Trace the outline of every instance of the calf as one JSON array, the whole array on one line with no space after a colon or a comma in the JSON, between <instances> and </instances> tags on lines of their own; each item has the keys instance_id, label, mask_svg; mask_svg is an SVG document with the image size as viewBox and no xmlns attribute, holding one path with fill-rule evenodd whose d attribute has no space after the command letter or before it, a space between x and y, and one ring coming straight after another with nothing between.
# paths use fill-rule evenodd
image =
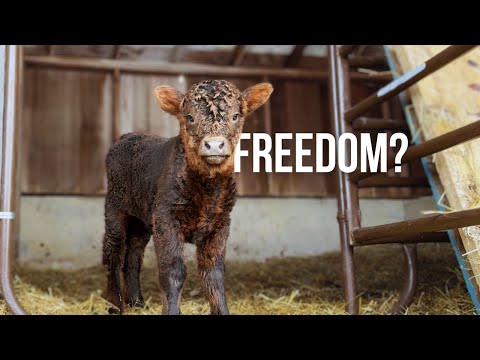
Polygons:
<instances>
[{"instance_id":1,"label":"calf","mask_svg":"<svg viewBox=\"0 0 480 360\"><path fill-rule=\"evenodd\" d=\"M107 286L104 297L116 307L110 310L123 313L124 304L143 307L144 303L140 288L139 275L145 247L152 235L156 253L164 314L179 314L181 294L186 274L183 253L184 242L196 244L198 268L205 294L210 304L211 314L229 314L224 291L224 261L230 221L230 213L235 203L236 189L233 173L234 153L246 117L267 101L273 89L270 83L260 83L242 92L231 83L221 80L209 80L194 85L185 96L169 86L160 86L155 89L156 98L163 110L177 117L180 124L180 135L169 139L159 137L132 133L124 135L111 148L106 158L108 186L105 205L105 232L103 244L103 261L107 275ZM124 279L123 293L120 284L120 272Z\"/></svg>"}]
</instances>

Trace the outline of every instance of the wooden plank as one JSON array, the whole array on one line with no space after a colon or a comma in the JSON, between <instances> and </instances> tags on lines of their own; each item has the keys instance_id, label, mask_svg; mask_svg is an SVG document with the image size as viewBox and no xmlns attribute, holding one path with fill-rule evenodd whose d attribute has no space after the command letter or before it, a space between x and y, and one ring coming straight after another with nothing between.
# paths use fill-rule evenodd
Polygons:
<instances>
[{"instance_id":1,"label":"wooden plank","mask_svg":"<svg viewBox=\"0 0 480 360\"><path fill-rule=\"evenodd\" d=\"M176 45L172 50L169 61L172 63L175 63L179 61L183 55L183 54L185 50L185 46L183 45Z\"/></svg>"},{"instance_id":2,"label":"wooden plank","mask_svg":"<svg viewBox=\"0 0 480 360\"><path fill-rule=\"evenodd\" d=\"M293 48L292 52L287 58L285 62L285 67L297 67L303 55L303 53L305 49L308 45L295 45L294 50Z\"/></svg>"},{"instance_id":3,"label":"wooden plank","mask_svg":"<svg viewBox=\"0 0 480 360\"><path fill-rule=\"evenodd\" d=\"M272 128L272 137L276 133L303 133L329 132L328 109L328 90L326 85L315 82L286 81L274 83L275 90L272 96L271 110L273 119ZM334 173L299 173L295 172L289 173L281 173L275 172L271 174L271 196L283 196L320 197L331 196L335 194ZM304 149L310 149L312 156L303 158L303 166L315 166L316 156L315 140L304 140L303 145ZM295 167L295 140L285 140L282 147L290 149L292 155L284 157L283 165ZM324 160L328 160L328 148L324 147ZM272 156L275 160L275 149L272 149Z\"/></svg>"},{"instance_id":4,"label":"wooden plank","mask_svg":"<svg viewBox=\"0 0 480 360\"><path fill-rule=\"evenodd\" d=\"M154 96L154 90L156 86L163 85L168 85L174 87L184 93L186 89L186 82L184 77L178 76L148 76L140 75L122 74L120 78L120 98L119 121L119 136L128 132L138 132L150 134L154 134L165 137L170 137L178 135L179 131L178 120L173 116L161 110Z\"/></svg>"},{"instance_id":5,"label":"wooden plank","mask_svg":"<svg viewBox=\"0 0 480 360\"><path fill-rule=\"evenodd\" d=\"M110 59L116 45L55 45L55 53L51 55L60 56L83 56L87 58L103 58Z\"/></svg>"},{"instance_id":6,"label":"wooden plank","mask_svg":"<svg viewBox=\"0 0 480 360\"><path fill-rule=\"evenodd\" d=\"M355 68L361 67L365 68L369 68L387 65L386 60L384 54L378 54L380 55L370 56L353 56L349 58L348 63L349 61L349 66Z\"/></svg>"},{"instance_id":7,"label":"wooden plank","mask_svg":"<svg viewBox=\"0 0 480 360\"><path fill-rule=\"evenodd\" d=\"M112 59L118 59L120 54L121 46L123 45L115 45L114 48L112 56Z\"/></svg>"},{"instance_id":8,"label":"wooden plank","mask_svg":"<svg viewBox=\"0 0 480 360\"><path fill-rule=\"evenodd\" d=\"M345 58L346 58L359 46L357 45L342 45L339 50L340 55Z\"/></svg>"},{"instance_id":9,"label":"wooden plank","mask_svg":"<svg viewBox=\"0 0 480 360\"><path fill-rule=\"evenodd\" d=\"M450 131L477 121L480 113L480 98L477 84L480 84L480 49L477 48L421 81L409 91L413 103L415 114L422 132L422 139L429 140ZM450 208L457 210L471 209L480 207L480 179L477 172L480 167L480 142L477 140L443 151L434 156L435 166L444 189ZM397 59L402 72L410 70L445 49L445 45L396 45L391 47ZM469 263L474 274L476 283L480 287L480 226L472 226L459 230Z\"/></svg>"},{"instance_id":10,"label":"wooden plank","mask_svg":"<svg viewBox=\"0 0 480 360\"><path fill-rule=\"evenodd\" d=\"M43 69L27 69L25 73L25 86L23 123L24 135L22 154L22 191L32 193L98 193L105 192L105 176L104 159L111 142L112 105L111 100L111 74Z\"/></svg>"},{"instance_id":11,"label":"wooden plank","mask_svg":"<svg viewBox=\"0 0 480 360\"><path fill-rule=\"evenodd\" d=\"M247 45L237 45L234 49L232 55L232 57L230 61L230 65L235 66L240 65L246 53L247 47Z\"/></svg>"}]
</instances>

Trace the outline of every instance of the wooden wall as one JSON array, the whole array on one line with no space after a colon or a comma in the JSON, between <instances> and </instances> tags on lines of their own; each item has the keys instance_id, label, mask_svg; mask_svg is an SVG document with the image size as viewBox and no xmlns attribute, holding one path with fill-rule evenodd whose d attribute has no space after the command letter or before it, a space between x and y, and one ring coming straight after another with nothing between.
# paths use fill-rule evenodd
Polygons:
<instances>
[{"instance_id":1,"label":"wooden wall","mask_svg":"<svg viewBox=\"0 0 480 360\"><path fill-rule=\"evenodd\" d=\"M154 76L121 74L116 81L112 73L36 68L27 68L25 72L21 174L22 182L22 192L26 194L59 194L102 195L106 190L104 158L113 141L125 132L138 131L171 137L179 133L176 119L160 110L153 96L154 87L161 84L168 84L184 91L194 83L205 79L198 77L168 76ZM266 116L267 107L263 107L246 120L244 132L267 132L272 135L278 132L330 132L328 90L326 81L295 81L273 80L275 90L269 103L271 116ZM335 196L335 173L252 173L251 157L242 162L242 172L237 175L238 193L243 196L324 197ZM409 189L382 188L378 189L362 189L360 195L370 197L408 197L428 193L428 189ZM372 89L357 85L352 87L354 102L371 93ZM245 88L263 79L225 79L231 81L241 88ZM401 116L400 106L392 102L388 108L393 116ZM292 156L284 162L285 166L294 162L295 149L286 141L284 145L291 148ZM119 98L118 104L113 101L114 85L118 80ZM315 153L313 140L304 142ZM305 164L314 165L315 158L311 157ZM404 176L408 176L411 167L405 167Z\"/></svg>"}]
</instances>

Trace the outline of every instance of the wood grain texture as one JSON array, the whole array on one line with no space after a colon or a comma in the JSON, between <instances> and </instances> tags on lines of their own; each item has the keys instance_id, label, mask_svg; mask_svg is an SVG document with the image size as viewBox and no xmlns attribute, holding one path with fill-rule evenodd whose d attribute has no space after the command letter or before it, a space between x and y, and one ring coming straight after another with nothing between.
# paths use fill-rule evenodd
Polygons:
<instances>
[{"instance_id":1,"label":"wood grain texture","mask_svg":"<svg viewBox=\"0 0 480 360\"><path fill-rule=\"evenodd\" d=\"M120 106L119 136L128 132L141 132L149 134L154 134L165 137L170 137L178 135L179 131L178 120L173 116L161 110L154 96L154 90L156 86L165 85L171 86L182 92L186 91L186 81L184 77L180 76L152 76L134 75L122 74L120 80Z\"/></svg>"},{"instance_id":2,"label":"wood grain texture","mask_svg":"<svg viewBox=\"0 0 480 360\"><path fill-rule=\"evenodd\" d=\"M22 172L22 191L30 193L36 192L65 193L86 193L95 194L105 192L105 180L104 159L111 140L111 80L108 74L73 71L38 69L39 70L27 69L25 73L23 125Z\"/></svg>"},{"instance_id":3,"label":"wood grain texture","mask_svg":"<svg viewBox=\"0 0 480 360\"><path fill-rule=\"evenodd\" d=\"M423 140L428 140L478 120L480 113L480 95L477 84L480 84L480 49L476 48L435 73L424 79L409 90ZM480 143L478 139L435 154L433 159L450 208L456 210L472 209L480 207ZM391 47L403 73L424 62L446 48L446 45L396 45ZM473 226L459 230L476 282L480 287L480 226Z\"/></svg>"},{"instance_id":4,"label":"wood grain texture","mask_svg":"<svg viewBox=\"0 0 480 360\"><path fill-rule=\"evenodd\" d=\"M24 140L22 144L22 192L32 194L63 194L92 195L104 193L104 156L111 143L125 133L135 131L167 137L177 136L179 130L177 119L160 109L153 94L154 88L160 85L170 85L184 92L194 83L211 78L211 76L195 76L128 74L120 72L118 76L118 110L114 111L114 83L112 73L36 68L27 67L25 94ZM307 133L329 132L329 95L325 81L287 81L275 78L272 82L275 89L270 99L271 127L265 123L265 106L256 111L245 123L244 132L267 132L274 138L276 132ZM318 197L335 197L334 174L310 173L253 173L252 156L242 159L242 173L237 174L238 189L240 196ZM410 197L429 193L428 189L364 188L359 191L363 197ZM352 96L355 102L370 94L373 90L365 85L354 82L352 86ZM261 78L227 78L241 89L262 81ZM315 144L313 140L306 140L303 146L311 149L314 155L311 159L305 158L304 165L315 165ZM401 108L390 103L390 117L402 118ZM286 141L285 146L292 147L292 152L285 164L295 162L295 150L291 141ZM245 148L252 152L252 141L245 141ZM370 115L380 117L382 113L379 107ZM116 121L113 125L114 113Z\"/></svg>"},{"instance_id":5,"label":"wood grain texture","mask_svg":"<svg viewBox=\"0 0 480 360\"><path fill-rule=\"evenodd\" d=\"M330 132L328 116L328 92L326 84L317 82L288 81L274 83L275 91L272 97L272 133L293 133L295 138L295 133L309 133ZM306 197L315 196L322 197L335 195L334 173L293 173L272 173L272 187L270 192L271 196L301 196ZM316 158L316 146L315 140L304 140L303 149L310 149L312 156L303 158L303 166L315 166ZM284 157L283 164L293 166L295 171L295 140L285 140L283 147L291 149L291 156ZM324 161L328 159L327 147L324 147ZM275 156L275 148L272 152L273 160Z\"/></svg>"}]
</instances>

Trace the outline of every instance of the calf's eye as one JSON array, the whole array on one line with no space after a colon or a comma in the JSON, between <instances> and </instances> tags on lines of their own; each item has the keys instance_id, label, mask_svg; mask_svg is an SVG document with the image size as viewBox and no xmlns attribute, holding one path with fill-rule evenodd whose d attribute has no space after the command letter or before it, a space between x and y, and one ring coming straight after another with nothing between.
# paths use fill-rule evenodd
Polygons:
<instances>
[{"instance_id":1,"label":"calf's eye","mask_svg":"<svg viewBox=\"0 0 480 360\"><path fill-rule=\"evenodd\" d=\"M241 114L240 113L236 113L233 117L233 122L237 122L241 117Z\"/></svg>"},{"instance_id":2,"label":"calf's eye","mask_svg":"<svg viewBox=\"0 0 480 360\"><path fill-rule=\"evenodd\" d=\"M194 121L193 117L189 114L184 115L185 118L188 122L193 123Z\"/></svg>"}]
</instances>

